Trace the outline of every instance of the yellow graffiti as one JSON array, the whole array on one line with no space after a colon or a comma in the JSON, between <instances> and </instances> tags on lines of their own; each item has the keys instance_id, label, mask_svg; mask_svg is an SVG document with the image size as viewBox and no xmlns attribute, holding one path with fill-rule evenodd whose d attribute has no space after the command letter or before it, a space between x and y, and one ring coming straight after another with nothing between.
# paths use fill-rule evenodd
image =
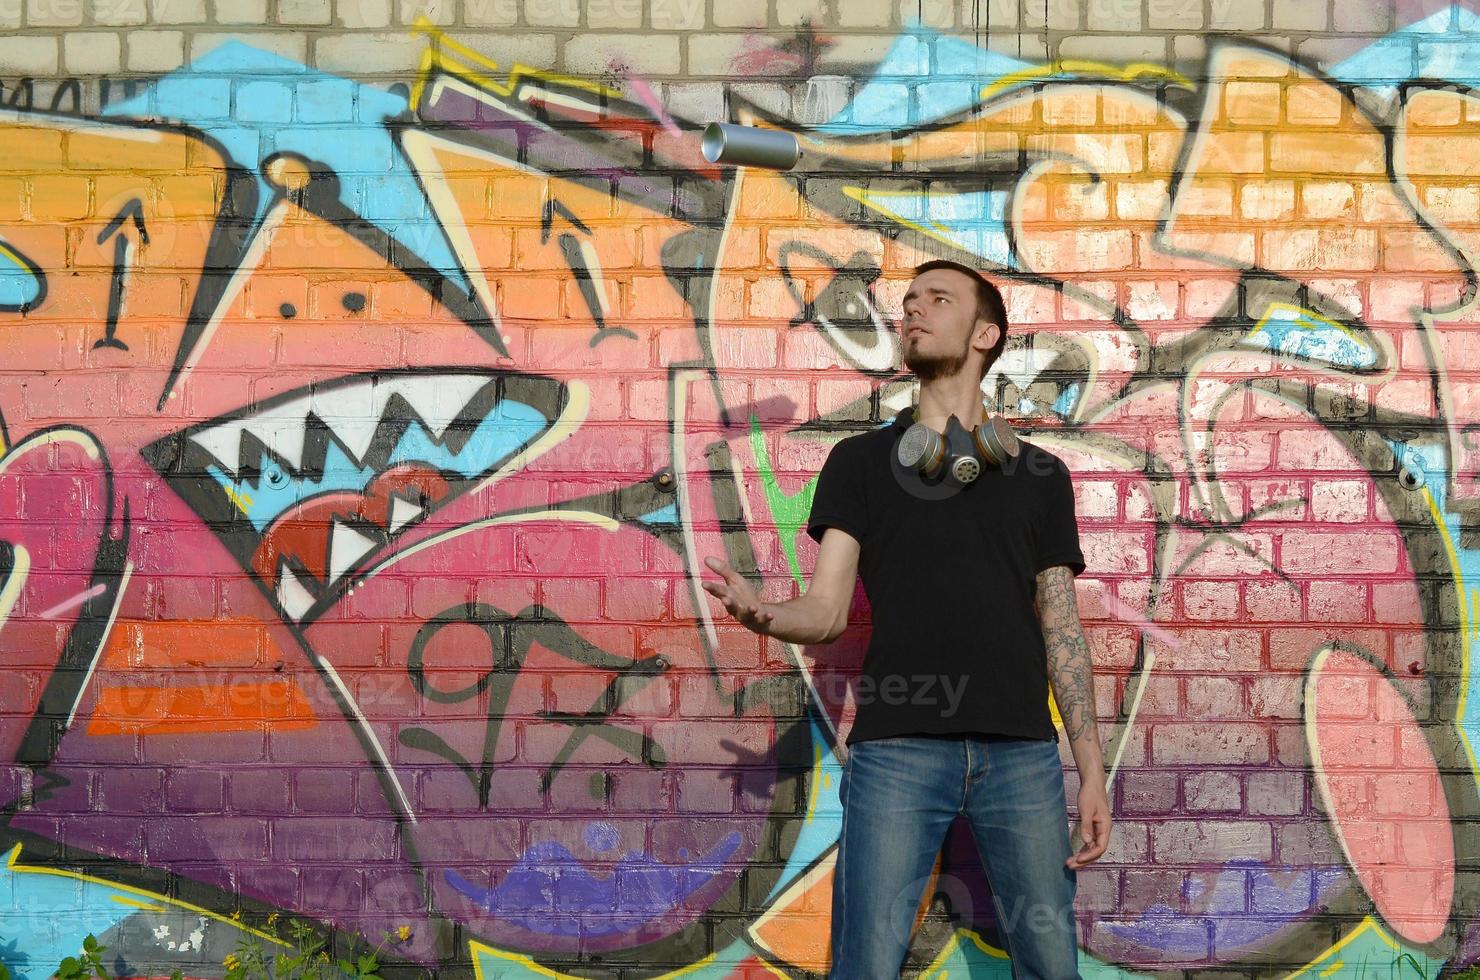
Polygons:
<instances>
[{"instance_id":1,"label":"yellow graffiti","mask_svg":"<svg viewBox=\"0 0 1480 980\"><path fill-rule=\"evenodd\" d=\"M774 976L786 980L790 980L791 975L781 970L761 957L757 957L758 964Z\"/></svg>"},{"instance_id":2,"label":"yellow graffiti","mask_svg":"<svg viewBox=\"0 0 1480 980\"><path fill-rule=\"evenodd\" d=\"M469 942L469 951L476 980L493 980L504 973L485 975L483 958L488 957L519 965L534 975L562 980L579 980L577 975L555 971L541 965L527 955L504 951L474 940ZM684 976L708 966L717 961L717 954L712 954L702 959L679 969L655 976L653 980Z\"/></svg>"},{"instance_id":3,"label":"yellow graffiti","mask_svg":"<svg viewBox=\"0 0 1480 980\"><path fill-rule=\"evenodd\" d=\"M1396 952L1402 952L1405 948L1391 936L1376 919L1369 914L1349 933L1312 959L1304 966L1286 976L1281 980L1296 980L1315 970L1320 963L1338 952L1364 934L1369 933ZM1325 977L1343 965L1343 961L1337 960L1330 966L1323 968L1316 976Z\"/></svg>"},{"instance_id":4,"label":"yellow graffiti","mask_svg":"<svg viewBox=\"0 0 1480 980\"><path fill-rule=\"evenodd\" d=\"M808 823L814 819L820 784L826 779L830 785L830 778L822 774L822 749L820 743L814 742L814 753L813 772L806 816Z\"/></svg>"},{"instance_id":5,"label":"yellow graffiti","mask_svg":"<svg viewBox=\"0 0 1480 980\"><path fill-rule=\"evenodd\" d=\"M1260 320L1245 335L1245 339L1250 339L1262 329L1266 328L1279 313L1294 314L1294 319L1277 321L1283 326L1294 326L1307 331L1328 327L1339 331L1354 343L1363 347L1370 347L1368 341L1360 336L1348 326L1299 305L1280 302L1269 303Z\"/></svg>"},{"instance_id":6,"label":"yellow graffiti","mask_svg":"<svg viewBox=\"0 0 1480 980\"><path fill-rule=\"evenodd\" d=\"M231 501L244 515L248 513L248 509L253 502L253 497L243 492L236 486L228 486L223 484L222 489Z\"/></svg>"},{"instance_id":7,"label":"yellow graffiti","mask_svg":"<svg viewBox=\"0 0 1480 980\"><path fill-rule=\"evenodd\" d=\"M718 955L713 953L708 956L687 966L660 975L654 980L664 980L664 978L677 977L691 974L717 961Z\"/></svg>"},{"instance_id":8,"label":"yellow graffiti","mask_svg":"<svg viewBox=\"0 0 1480 980\"><path fill-rule=\"evenodd\" d=\"M1121 66L1089 60L1058 60L1007 74L980 89L979 98L985 101L1006 90L1034 80L1049 79L1067 75L1079 77L1096 77L1119 81L1134 82L1144 78L1160 79L1190 89L1196 88L1190 78L1169 68L1145 62L1136 62Z\"/></svg>"},{"instance_id":9,"label":"yellow graffiti","mask_svg":"<svg viewBox=\"0 0 1480 980\"><path fill-rule=\"evenodd\" d=\"M1007 952L987 943L975 931L958 928L931 963L925 967L919 975L922 980L948 980L949 972L944 965L956 952L961 945L963 938L968 940L983 954L993 958L1004 960L1009 960Z\"/></svg>"},{"instance_id":10,"label":"yellow graffiti","mask_svg":"<svg viewBox=\"0 0 1480 980\"><path fill-rule=\"evenodd\" d=\"M485 977L483 966L483 957L495 958L520 965L538 976L557 978L569 978L571 975L554 971L540 965L527 955L509 953L476 941L469 941L469 951L476 980L493 980L503 972Z\"/></svg>"},{"instance_id":11,"label":"yellow graffiti","mask_svg":"<svg viewBox=\"0 0 1480 980\"><path fill-rule=\"evenodd\" d=\"M586 80L529 66L516 62L507 72L502 82L493 74L500 70L497 62L452 39L423 16L419 16L412 24L412 32L427 37L433 45L423 54L417 79L411 94L411 105L419 105L428 79L434 72L439 71L455 76L497 95L512 97L525 80L537 80L617 99L625 98L620 91Z\"/></svg>"}]
</instances>

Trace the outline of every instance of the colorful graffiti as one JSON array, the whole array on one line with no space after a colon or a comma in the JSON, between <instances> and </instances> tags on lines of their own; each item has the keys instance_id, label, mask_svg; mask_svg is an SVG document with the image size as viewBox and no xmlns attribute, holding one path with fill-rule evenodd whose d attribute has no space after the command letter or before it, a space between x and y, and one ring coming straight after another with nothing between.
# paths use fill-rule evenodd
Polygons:
<instances>
[{"instance_id":1,"label":"colorful graffiti","mask_svg":"<svg viewBox=\"0 0 1480 980\"><path fill-rule=\"evenodd\" d=\"M868 626L866 599L839 643L811 649L754 637L701 594L704 556L723 555L777 599L804 588L816 546L801 532L817 470L838 437L888 421L911 398L892 319L914 264L942 256L988 268L1004 286L1014 329L984 393L1072 467L1086 559L1079 597L1093 651L1117 826L1111 853L1079 877L1083 975L1455 968L1480 960L1480 894L1465 869L1480 848L1470 661L1480 617L1480 455L1475 311L1480 107L1465 76L1480 17L1459 6L1399 30L1338 65L1314 66L1231 37L1212 46L1197 78L1154 65L1028 64L919 27L906 30L836 118L802 129L736 99L736 120L797 129L803 162L786 174L714 168L698 152L698 121L667 116L641 78L626 87L490 62L432 28L415 88L377 90L231 42L88 116L15 108L0 113L0 664L0 796L8 887L0 892L0 962L35 979L91 931L127 954L121 973L221 977L223 956L271 913L347 938L407 928L405 963L494 976L799 976L825 970L840 751ZM974 847L961 827L944 848L910 957L923 976L1009 976Z\"/></svg>"}]
</instances>

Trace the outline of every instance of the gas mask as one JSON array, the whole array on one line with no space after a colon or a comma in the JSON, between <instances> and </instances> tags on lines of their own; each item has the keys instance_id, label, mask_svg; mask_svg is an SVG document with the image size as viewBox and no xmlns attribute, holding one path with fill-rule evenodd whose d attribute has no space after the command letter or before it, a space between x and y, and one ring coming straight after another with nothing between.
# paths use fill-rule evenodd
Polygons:
<instances>
[{"instance_id":1,"label":"gas mask","mask_svg":"<svg viewBox=\"0 0 1480 980\"><path fill-rule=\"evenodd\" d=\"M896 454L898 462L906 468L914 470L927 479L935 479L947 474L957 484L964 485L974 482L979 476L984 465L1002 467L1019 454L1019 443L1010 425L1000 415L989 415L985 421L973 430L968 431L954 415L948 416L945 433L940 433L918 422L913 422L915 409L911 407L903 410L897 420L900 424L911 423L897 445Z\"/></svg>"}]
</instances>

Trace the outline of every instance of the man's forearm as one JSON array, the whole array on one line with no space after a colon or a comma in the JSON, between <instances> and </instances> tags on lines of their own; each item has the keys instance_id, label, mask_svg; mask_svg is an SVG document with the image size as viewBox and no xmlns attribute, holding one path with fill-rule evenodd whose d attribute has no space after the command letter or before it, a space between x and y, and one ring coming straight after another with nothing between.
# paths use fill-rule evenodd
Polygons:
<instances>
[{"instance_id":1,"label":"man's forearm","mask_svg":"<svg viewBox=\"0 0 1480 980\"><path fill-rule=\"evenodd\" d=\"M1053 628L1049 651L1050 677L1055 699L1068 736L1072 753L1082 782L1098 780L1103 782L1106 777L1094 706L1094 689L1088 645L1078 624ZM1045 635L1048 641L1050 631L1046 630Z\"/></svg>"},{"instance_id":2,"label":"man's forearm","mask_svg":"<svg viewBox=\"0 0 1480 980\"><path fill-rule=\"evenodd\" d=\"M1105 779L1104 761L1097 728L1091 655L1078 616L1072 573L1067 568L1060 566L1040 573L1038 603L1047 656L1048 672L1054 696L1082 782Z\"/></svg>"},{"instance_id":3,"label":"man's forearm","mask_svg":"<svg viewBox=\"0 0 1480 980\"><path fill-rule=\"evenodd\" d=\"M805 644L819 644L831 642L842 627L835 619L836 613L817 597L805 594L797 598L777 603L764 602L761 607L772 614L773 618L766 628L766 634L784 641Z\"/></svg>"}]
</instances>

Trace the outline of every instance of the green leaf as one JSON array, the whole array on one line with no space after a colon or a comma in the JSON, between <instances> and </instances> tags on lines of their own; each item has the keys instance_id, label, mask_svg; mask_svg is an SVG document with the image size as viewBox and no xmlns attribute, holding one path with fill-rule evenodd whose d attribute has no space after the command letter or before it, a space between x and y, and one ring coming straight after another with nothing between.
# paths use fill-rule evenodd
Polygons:
<instances>
[{"instance_id":1,"label":"green leaf","mask_svg":"<svg viewBox=\"0 0 1480 980\"><path fill-rule=\"evenodd\" d=\"M355 976L355 967L348 961L342 958L337 960L337 966L341 972L351 976Z\"/></svg>"},{"instance_id":2,"label":"green leaf","mask_svg":"<svg viewBox=\"0 0 1480 980\"><path fill-rule=\"evenodd\" d=\"M1426 972L1414 956L1410 953L1404 951L1397 959L1396 963L1402 963L1406 961L1421 978L1426 978Z\"/></svg>"},{"instance_id":3,"label":"green leaf","mask_svg":"<svg viewBox=\"0 0 1480 980\"><path fill-rule=\"evenodd\" d=\"M94 952L97 948L97 942L96 937L92 934L88 934L83 941L82 948L88 952Z\"/></svg>"},{"instance_id":4,"label":"green leaf","mask_svg":"<svg viewBox=\"0 0 1480 980\"><path fill-rule=\"evenodd\" d=\"M373 973L378 967L378 963L374 955L369 954L358 957L358 972L362 974Z\"/></svg>"}]
</instances>

